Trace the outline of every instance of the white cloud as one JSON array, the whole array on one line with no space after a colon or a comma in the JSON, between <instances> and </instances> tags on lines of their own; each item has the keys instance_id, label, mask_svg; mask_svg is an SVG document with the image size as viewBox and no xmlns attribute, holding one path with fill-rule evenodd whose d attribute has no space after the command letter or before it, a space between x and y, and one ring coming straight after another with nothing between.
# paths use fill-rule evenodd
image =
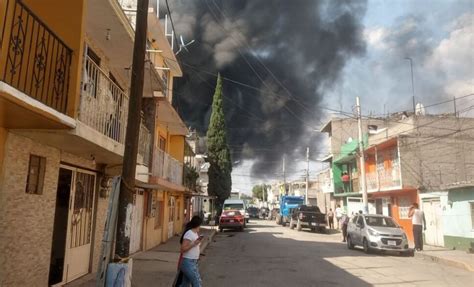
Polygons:
<instances>
[{"instance_id":1,"label":"white cloud","mask_svg":"<svg viewBox=\"0 0 474 287\"><path fill-rule=\"evenodd\" d=\"M368 45L374 48L378 49L382 49L386 47L384 40L388 32L386 28L382 27L374 27L372 28L366 28L363 33L365 39Z\"/></svg>"},{"instance_id":2,"label":"white cloud","mask_svg":"<svg viewBox=\"0 0 474 287\"><path fill-rule=\"evenodd\" d=\"M454 28L450 33L448 37L442 40L437 47L435 47L431 56L427 61L426 67L432 70L442 72L446 78L446 84L443 91L450 96L460 96L474 92L474 40L473 34L474 13L471 13L463 15L454 21L451 26Z\"/></svg>"}]
</instances>

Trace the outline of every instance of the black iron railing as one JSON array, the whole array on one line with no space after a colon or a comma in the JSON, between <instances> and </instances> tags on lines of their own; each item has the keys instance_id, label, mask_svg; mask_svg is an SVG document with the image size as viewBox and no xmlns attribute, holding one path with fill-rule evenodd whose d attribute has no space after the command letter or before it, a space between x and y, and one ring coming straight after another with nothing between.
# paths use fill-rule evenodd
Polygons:
<instances>
[{"instance_id":1,"label":"black iron railing","mask_svg":"<svg viewBox=\"0 0 474 287\"><path fill-rule=\"evenodd\" d=\"M2 49L6 54L5 59L1 61L0 74L0 79L31 97L62 113L66 113L67 107L70 71L72 51L60 38L27 7L21 1L7 0L3 19L3 26L0 32Z\"/></svg>"}]
</instances>

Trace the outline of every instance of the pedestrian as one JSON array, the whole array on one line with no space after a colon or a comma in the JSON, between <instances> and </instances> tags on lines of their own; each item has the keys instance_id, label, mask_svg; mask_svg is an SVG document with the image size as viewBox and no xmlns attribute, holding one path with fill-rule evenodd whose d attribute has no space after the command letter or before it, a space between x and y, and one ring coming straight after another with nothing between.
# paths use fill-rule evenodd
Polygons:
<instances>
[{"instance_id":1,"label":"pedestrian","mask_svg":"<svg viewBox=\"0 0 474 287\"><path fill-rule=\"evenodd\" d=\"M410 208L408 216L412 219L413 230L413 234L415 243L415 250L418 251L422 251L423 249L423 230L427 230L426 229L426 223L425 216L423 211L419 209L419 207L418 203L413 203L411 207ZM423 228L424 225L424 229Z\"/></svg>"},{"instance_id":2,"label":"pedestrian","mask_svg":"<svg viewBox=\"0 0 474 287\"><path fill-rule=\"evenodd\" d=\"M347 228L349 220L349 216L347 215L345 211L344 211L341 218L341 223L343 239L342 242L346 242L347 234Z\"/></svg>"},{"instance_id":3,"label":"pedestrian","mask_svg":"<svg viewBox=\"0 0 474 287\"><path fill-rule=\"evenodd\" d=\"M193 216L190 222L186 223L186 228L180 240L181 246L181 251L182 257L179 268L183 275L181 284L177 286L185 286L202 287L200 274L198 268L198 262L200 254L200 245L204 236L199 236L199 232L202 221L201 217L197 216Z\"/></svg>"},{"instance_id":4,"label":"pedestrian","mask_svg":"<svg viewBox=\"0 0 474 287\"><path fill-rule=\"evenodd\" d=\"M328 218L329 229L334 229L334 213L331 208L327 214Z\"/></svg>"},{"instance_id":5,"label":"pedestrian","mask_svg":"<svg viewBox=\"0 0 474 287\"><path fill-rule=\"evenodd\" d=\"M337 205L337 206L335 210L336 219L338 224L338 229L342 228L341 227L340 223L342 216L342 210L340 206L341 205Z\"/></svg>"}]
</instances>

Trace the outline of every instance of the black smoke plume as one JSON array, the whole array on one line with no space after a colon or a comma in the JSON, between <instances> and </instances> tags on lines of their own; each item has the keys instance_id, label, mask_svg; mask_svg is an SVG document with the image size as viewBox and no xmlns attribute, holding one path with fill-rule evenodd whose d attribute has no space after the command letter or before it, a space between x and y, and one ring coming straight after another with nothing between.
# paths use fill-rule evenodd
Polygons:
<instances>
[{"instance_id":1,"label":"black smoke plume","mask_svg":"<svg viewBox=\"0 0 474 287\"><path fill-rule=\"evenodd\" d=\"M254 158L253 173L259 175L274 175L280 171L282 154L301 158L307 145L315 149L317 144L315 129L319 127L325 111L319 107L326 91L334 86L345 64L351 57L361 55L365 52L361 22L366 10L366 1L340 0L317 1L313 0L253 0L243 1L189 0L175 1L169 0L177 34L183 36L185 41L196 40L188 48L190 52L181 52L178 57L184 72L183 78L176 80L174 104L189 126L204 134L207 128L216 78L215 73L220 72L225 79L224 83L225 109L229 140L234 161ZM235 83L244 83L248 86Z\"/></svg>"}]
</instances>

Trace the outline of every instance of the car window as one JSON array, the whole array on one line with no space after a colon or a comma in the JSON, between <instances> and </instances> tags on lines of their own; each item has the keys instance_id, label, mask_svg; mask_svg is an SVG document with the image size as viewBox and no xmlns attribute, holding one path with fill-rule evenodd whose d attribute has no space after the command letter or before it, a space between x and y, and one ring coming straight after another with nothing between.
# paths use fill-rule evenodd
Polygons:
<instances>
[{"instance_id":1,"label":"car window","mask_svg":"<svg viewBox=\"0 0 474 287\"><path fill-rule=\"evenodd\" d=\"M369 216L365 216L365 219L367 223L367 225L377 227L397 227L397 224L391 218L387 217L381 217Z\"/></svg>"},{"instance_id":2,"label":"car window","mask_svg":"<svg viewBox=\"0 0 474 287\"><path fill-rule=\"evenodd\" d=\"M320 212L320 210L318 206L301 206L300 209L301 211L316 212Z\"/></svg>"},{"instance_id":3,"label":"car window","mask_svg":"<svg viewBox=\"0 0 474 287\"><path fill-rule=\"evenodd\" d=\"M238 216L242 214L238 211L225 211L222 213L226 216Z\"/></svg>"},{"instance_id":4,"label":"car window","mask_svg":"<svg viewBox=\"0 0 474 287\"><path fill-rule=\"evenodd\" d=\"M236 204L225 204L224 206L224 210L239 210L244 209L244 206L242 204L238 204L238 203Z\"/></svg>"}]
</instances>

